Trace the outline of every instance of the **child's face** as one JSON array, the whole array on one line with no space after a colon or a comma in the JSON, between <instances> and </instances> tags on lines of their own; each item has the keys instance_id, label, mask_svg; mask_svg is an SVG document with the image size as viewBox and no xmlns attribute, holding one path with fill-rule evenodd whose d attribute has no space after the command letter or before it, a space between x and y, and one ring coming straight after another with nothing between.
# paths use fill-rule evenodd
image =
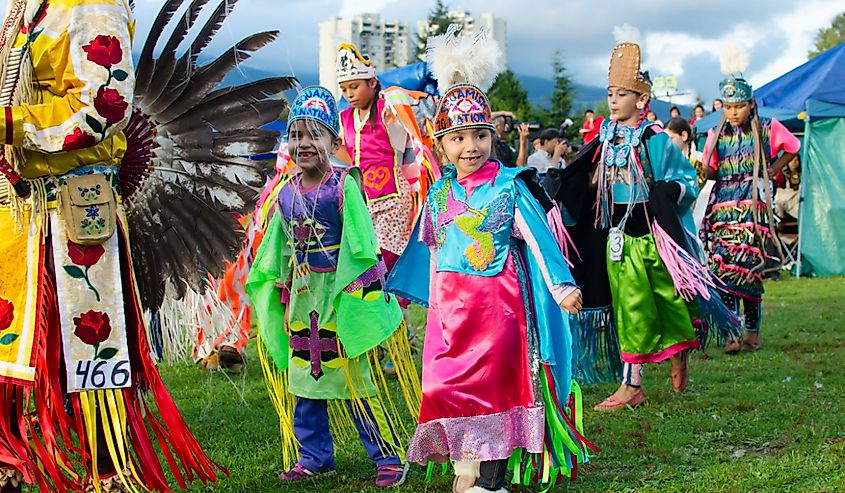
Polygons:
<instances>
[{"instance_id":1,"label":"child's face","mask_svg":"<svg viewBox=\"0 0 845 493\"><path fill-rule=\"evenodd\" d=\"M649 111L646 116L647 121L651 122L655 122L657 118L655 113L651 111Z\"/></svg>"},{"instance_id":2,"label":"child's face","mask_svg":"<svg viewBox=\"0 0 845 493\"><path fill-rule=\"evenodd\" d=\"M680 134L675 132L670 129L665 129L665 131L679 149L686 150L687 144L684 139L686 135L685 131Z\"/></svg>"},{"instance_id":3,"label":"child's face","mask_svg":"<svg viewBox=\"0 0 845 493\"><path fill-rule=\"evenodd\" d=\"M551 154L554 152L555 148L559 141L559 139L557 138L553 138L541 143L541 149Z\"/></svg>"},{"instance_id":4,"label":"child's face","mask_svg":"<svg viewBox=\"0 0 845 493\"><path fill-rule=\"evenodd\" d=\"M747 101L748 102L734 103L725 103L723 106L727 120L732 126L737 127L746 123L749 119L753 106L753 102Z\"/></svg>"},{"instance_id":5,"label":"child's face","mask_svg":"<svg viewBox=\"0 0 845 493\"><path fill-rule=\"evenodd\" d=\"M307 120L296 120L288 131L288 139L289 153L294 162L305 172L328 169L329 164L329 157L338 150L340 141L326 127L319 123Z\"/></svg>"},{"instance_id":6,"label":"child's face","mask_svg":"<svg viewBox=\"0 0 845 493\"><path fill-rule=\"evenodd\" d=\"M441 137L440 141L448 161L456 166L459 178L469 175L483 166L490 157L492 144L492 132L488 129L465 129L448 133Z\"/></svg>"},{"instance_id":7,"label":"child's face","mask_svg":"<svg viewBox=\"0 0 845 493\"><path fill-rule=\"evenodd\" d=\"M609 87L607 95L610 112L610 118L621 122L625 122L630 120L637 116L644 107L648 97L647 95L640 95L630 90L617 87Z\"/></svg>"},{"instance_id":8,"label":"child's face","mask_svg":"<svg viewBox=\"0 0 845 493\"><path fill-rule=\"evenodd\" d=\"M340 83L340 87L344 98L354 107L360 110L369 108L375 96L374 91L377 84L377 79L373 78L369 79L353 80Z\"/></svg>"},{"instance_id":9,"label":"child's face","mask_svg":"<svg viewBox=\"0 0 845 493\"><path fill-rule=\"evenodd\" d=\"M703 108L701 107L696 107L694 111L697 118L701 118L705 116L705 113Z\"/></svg>"},{"instance_id":10,"label":"child's face","mask_svg":"<svg viewBox=\"0 0 845 493\"><path fill-rule=\"evenodd\" d=\"M540 142L541 142L539 138L536 138L532 140L532 145L535 150L540 150L541 146Z\"/></svg>"}]
</instances>

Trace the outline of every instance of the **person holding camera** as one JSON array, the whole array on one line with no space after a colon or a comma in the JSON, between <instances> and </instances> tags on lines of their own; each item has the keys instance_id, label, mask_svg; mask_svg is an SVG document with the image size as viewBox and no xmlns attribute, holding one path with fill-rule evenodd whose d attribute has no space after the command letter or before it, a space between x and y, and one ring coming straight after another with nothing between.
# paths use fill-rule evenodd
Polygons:
<instances>
[{"instance_id":1,"label":"person holding camera","mask_svg":"<svg viewBox=\"0 0 845 493\"><path fill-rule=\"evenodd\" d=\"M521 123L516 126L519 136L519 149L517 153L507 142L508 134L514 129L513 124L516 116L511 112L507 111L498 111L492 113L493 122L496 132L494 155L505 167L524 167L526 163L528 138L529 134L529 125L525 123Z\"/></svg>"},{"instance_id":2,"label":"person holding camera","mask_svg":"<svg viewBox=\"0 0 845 493\"><path fill-rule=\"evenodd\" d=\"M540 140L540 148L528 157L527 164L529 167L533 167L541 174L545 174L548 169L554 167L565 167L565 162L564 158L569 152L569 144L565 139L561 139L559 131L553 128L547 128L540 132L538 136Z\"/></svg>"}]
</instances>

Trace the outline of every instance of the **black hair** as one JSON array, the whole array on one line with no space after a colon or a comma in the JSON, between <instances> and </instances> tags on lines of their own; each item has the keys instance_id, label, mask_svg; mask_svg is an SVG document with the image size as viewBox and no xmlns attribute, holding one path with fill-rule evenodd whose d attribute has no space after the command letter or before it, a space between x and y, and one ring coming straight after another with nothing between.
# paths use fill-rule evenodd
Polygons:
<instances>
[{"instance_id":1,"label":"black hair","mask_svg":"<svg viewBox=\"0 0 845 493\"><path fill-rule=\"evenodd\" d=\"M665 128L679 135L683 132L687 132L688 138L687 142L691 141L693 136L692 129L689 123L686 119L679 117L674 117L668 121Z\"/></svg>"},{"instance_id":2,"label":"black hair","mask_svg":"<svg viewBox=\"0 0 845 493\"><path fill-rule=\"evenodd\" d=\"M669 111L671 115L672 110L673 111L678 111L679 115L680 113L680 108L677 106L672 106Z\"/></svg>"},{"instance_id":3,"label":"black hair","mask_svg":"<svg viewBox=\"0 0 845 493\"><path fill-rule=\"evenodd\" d=\"M380 81L377 78L377 83L374 89L374 98L371 104L370 110L368 118L368 122L371 127L375 125L376 119L381 117L381 115L377 115L378 111L377 110L379 96L382 89Z\"/></svg>"},{"instance_id":4,"label":"black hair","mask_svg":"<svg viewBox=\"0 0 845 493\"><path fill-rule=\"evenodd\" d=\"M693 108L695 109L699 109L699 108L703 110L704 110L704 109L703 105L699 104L698 104Z\"/></svg>"},{"instance_id":5,"label":"black hair","mask_svg":"<svg viewBox=\"0 0 845 493\"><path fill-rule=\"evenodd\" d=\"M540 139L541 145L550 140L555 139L560 137L560 133L556 129L552 128L546 128L538 133L535 137Z\"/></svg>"},{"instance_id":6,"label":"black hair","mask_svg":"<svg viewBox=\"0 0 845 493\"><path fill-rule=\"evenodd\" d=\"M722 103L723 105L723 101L721 99L717 98L716 99L715 98L711 107L711 111L717 111L715 107L716 102Z\"/></svg>"},{"instance_id":7,"label":"black hair","mask_svg":"<svg viewBox=\"0 0 845 493\"><path fill-rule=\"evenodd\" d=\"M588 113L593 113L595 112L591 109L587 109L584 113L586 115Z\"/></svg>"}]
</instances>

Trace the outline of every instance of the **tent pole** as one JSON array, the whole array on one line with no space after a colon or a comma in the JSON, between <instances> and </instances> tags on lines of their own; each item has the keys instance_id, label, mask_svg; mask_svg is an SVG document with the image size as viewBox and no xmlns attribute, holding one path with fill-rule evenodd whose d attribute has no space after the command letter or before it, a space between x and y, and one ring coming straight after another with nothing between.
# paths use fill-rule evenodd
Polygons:
<instances>
[{"instance_id":1,"label":"tent pole","mask_svg":"<svg viewBox=\"0 0 845 493\"><path fill-rule=\"evenodd\" d=\"M806 208L804 202L806 188L804 184L808 164L809 144L811 137L811 119L809 113L806 113L805 120L805 129L804 140L801 151L801 171L802 177L799 183L799 196L798 243L796 264L796 278L801 278L802 262L802 245L804 218Z\"/></svg>"}]
</instances>

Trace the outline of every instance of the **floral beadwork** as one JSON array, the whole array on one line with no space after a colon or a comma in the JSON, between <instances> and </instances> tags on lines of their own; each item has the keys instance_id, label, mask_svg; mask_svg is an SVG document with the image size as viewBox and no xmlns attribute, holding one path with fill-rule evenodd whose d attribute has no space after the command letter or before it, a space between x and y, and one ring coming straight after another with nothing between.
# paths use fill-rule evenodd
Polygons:
<instances>
[{"instance_id":1,"label":"floral beadwork","mask_svg":"<svg viewBox=\"0 0 845 493\"><path fill-rule=\"evenodd\" d=\"M64 270L71 278L84 280L87 286L95 295L96 300L100 302L100 296L99 292L93 285L90 280L89 273L90 268L98 263L105 253L105 248L101 245L80 245L68 240L67 244L68 256L72 264L63 266ZM105 226L105 219L99 218L102 223L101 228Z\"/></svg>"},{"instance_id":2,"label":"floral beadwork","mask_svg":"<svg viewBox=\"0 0 845 493\"><path fill-rule=\"evenodd\" d=\"M93 359L109 360L115 357L119 351L117 348L108 347L100 349L100 345L109 339L112 329L109 314L94 310L90 310L73 318L75 328L74 335L85 344L93 346L94 350Z\"/></svg>"},{"instance_id":3,"label":"floral beadwork","mask_svg":"<svg viewBox=\"0 0 845 493\"><path fill-rule=\"evenodd\" d=\"M15 309L14 305L11 301L1 298L0 299L0 332L5 331L11 327L14 321L15 315ZM0 338L0 346L6 346L10 345L19 338L19 334L11 332L5 332Z\"/></svg>"},{"instance_id":4,"label":"floral beadwork","mask_svg":"<svg viewBox=\"0 0 845 493\"><path fill-rule=\"evenodd\" d=\"M97 115L103 119L105 123L89 113L84 120L92 130L104 139L107 131L110 127L122 121L126 116L129 104L124 97L118 90L109 87L113 80L120 82L124 81L130 76L125 70L112 68L123 60L123 52L120 40L113 36L98 35L81 49L86 53L87 60L107 70L108 76L104 83L100 85L93 102ZM76 143L89 141L83 137L86 133L77 128L74 133L78 131L83 134L75 139ZM69 144L66 137L64 147L73 146L73 141ZM91 141L95 139L89 136ZM74 147L80 148L85 146Z\"/></svg>"}]
</instances>

